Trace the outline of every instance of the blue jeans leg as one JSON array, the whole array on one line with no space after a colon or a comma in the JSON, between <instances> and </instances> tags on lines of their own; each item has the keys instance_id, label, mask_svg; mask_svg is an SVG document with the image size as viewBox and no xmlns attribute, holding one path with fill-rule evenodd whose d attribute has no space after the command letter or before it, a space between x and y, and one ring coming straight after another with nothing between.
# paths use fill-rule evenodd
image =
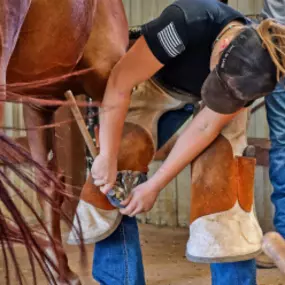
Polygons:
<instances>
[{"instance_id":1,"label":"blue jeans leg","mask_svg":"<svg viewBox=\"0 0 285 285\"><path fill-rule=\"evenodd\" d=\"M275 209L274 224L278 232L285 238L285 92L284 87L285 81L275 87L276 88L273 93L269 95L265 98L267 114L267 118L270 130L271 147L270 152L270 163L269 167L270 179L273 186L273 192L271 198L273 205L274 203Z\"/></svg>"},{"instance_id":2,"label":"blue jeans leg","mask_svg":"<svg viewBox=\"0 0 285 285\"><path fill-rule=\"evenodd\" d=\"M131 218L127 216L124 216L121 223L114 233L104 240L97 243L95 247L93 265L93 278L101 285L145 285L144 271L137 223L135 218Z\"/></svg>"},{"instance_id":3,"label":"blue jeans leg","mask_svg":"<svg viewBox=\"0 0 285 285\"><path fill-rule=\"evenodd\" d=\"M211 264L212 285L256 285L256 267L255 260L250 260L246 261L229 263L221 263Z\"/></svg>"},{"instance_id":4,"label":"blue jeans leg","mask_svg":"<svg viewBox=\"0 0 285 285\"><path fill-rule=\"evenodd\" d=\"M141 251L137 224L135 218L131 218L124 216L120 225L116 231L108 238L96 244L94 255L93 272L94 279L99 282L100 285L145 285L144 271ZM249 260L249 261L230 263L211 264L212 281L212 285L256 285L256 271L255 260Z\"/></svg>"}]
</instances>

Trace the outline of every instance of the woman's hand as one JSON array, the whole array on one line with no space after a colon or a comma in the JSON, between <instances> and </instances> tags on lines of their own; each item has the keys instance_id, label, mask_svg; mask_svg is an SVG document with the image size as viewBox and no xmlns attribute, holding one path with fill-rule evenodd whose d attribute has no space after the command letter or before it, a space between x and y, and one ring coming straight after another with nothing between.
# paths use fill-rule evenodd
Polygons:
<instances>
[{"instance_id":1,"label":"woman's hand","mask_svg":"<svg viewBox=\"0 0 285 285\"><path fill-rule=\"evenodd\" d=\"M115 157L101 154L99 154L95 159L92 166L91 173L94 180L94 184L99 187L102 193L107 194L112 188L116 180L117 172L117 160Z\"/></svg>"},{"instance_id":2,"label":"woman's hand","mask_svg":"<svg viewBox=\"0 0 285 285\"><path fill-rule=\"evenodd\" d=\"M132 217L140 213L146 212L152 209L160 191L159 190L155 185L150 182L152 181L148 181L142 184L141 184L134 188L130 195L126 200L121 203L121 205L126 206L124 209L120 209L121 214L126 215Z\"/></svg>"}]
</instances>

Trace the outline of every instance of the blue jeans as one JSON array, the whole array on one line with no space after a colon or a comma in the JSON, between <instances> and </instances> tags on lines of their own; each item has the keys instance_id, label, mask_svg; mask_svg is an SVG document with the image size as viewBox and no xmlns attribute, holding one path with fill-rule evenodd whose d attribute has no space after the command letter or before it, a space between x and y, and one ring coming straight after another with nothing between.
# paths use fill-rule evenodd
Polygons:
<instances>
[{"instance_id":1,"label":"blue jeans","mask_svg":"<svg viewBox=\"0 0 285 285\"><path fill-rule=\"evenodd\" d=\"M144 271L137 224L135 218L131 218L124 216L120 225L116 231L108 238L96 244L94 255L93 272L94 279L99 282L100 285L145 285ZM212 285L256 285L256 268L254 259L247 261L231 263L211 264L212 281Z\"/></svg>"},{"instance_id":2,"label":"blue jeans","mask_svg":"<svg viewBox=\"0 0 285 285\"><path fill-rule=\"evenodd\" d=\"M274 224L278 232L285 238L285 91L284 89L285 79L282 83L277 85L273 93L265 98L266 103L267 117L268 122L270 130L271 147L270 152L270 162L269 167L270 179L273 186L273 192L271 198L273 205L274 203L275 209Z\"/></svg>"},{"instance_id":3,"label":"blue jeans","mask_svg":"<svg viewBox=\"0 0 285 285\"><path fill-rule=\"evenodd\" d=\"M94 279L101 285L145 285L144 272L138 229L136 219L124 216L121 223L114 233L103 241L97 243L95 247L93 265L93 271L92 271Z\"/></svg>"}]
</instances>

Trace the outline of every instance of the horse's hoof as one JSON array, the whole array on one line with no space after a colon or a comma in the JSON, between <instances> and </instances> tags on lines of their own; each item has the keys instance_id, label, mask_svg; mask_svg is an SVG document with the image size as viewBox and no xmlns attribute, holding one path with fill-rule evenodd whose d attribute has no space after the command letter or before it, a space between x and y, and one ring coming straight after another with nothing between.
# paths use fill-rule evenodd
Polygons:
<instances>
[{"instance_id":1,"label":"horse's hoof","mask_svg":"<svg viewBox=\"0 0 285 285\"><path fill-rule=\"evenodd\" d=\"M125 200L129 195L134 188L140 184L148 180L146 174L138 171L123 170L118 172L116 182L113 188L113 189L108 192L107 197L109 201L114 207L119 208L123 208L125 207L121 205L121 202Z\"/></svg>"}]
</instances>

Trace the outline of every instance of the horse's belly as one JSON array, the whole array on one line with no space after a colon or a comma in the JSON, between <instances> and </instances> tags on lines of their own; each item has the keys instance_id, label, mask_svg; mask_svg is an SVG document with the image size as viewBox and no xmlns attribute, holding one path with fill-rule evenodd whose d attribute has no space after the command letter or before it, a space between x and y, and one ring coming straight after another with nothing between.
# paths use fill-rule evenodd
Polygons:
<instances>
[{"instance_id":1,"label":"horse's belly","mask_svg":"<svg viewBox=\"0 0 285 285\"><path fill-rule=\"evenodd\" d=\"M14 52L9 64L8 71L8 82L27 81L43 79L61 75L71 71L77 63L81 57L85 46L91 32L96 5L96 0L33 0L32 4L24 23L22 30Z\"/></svg>"}]
</instances>

